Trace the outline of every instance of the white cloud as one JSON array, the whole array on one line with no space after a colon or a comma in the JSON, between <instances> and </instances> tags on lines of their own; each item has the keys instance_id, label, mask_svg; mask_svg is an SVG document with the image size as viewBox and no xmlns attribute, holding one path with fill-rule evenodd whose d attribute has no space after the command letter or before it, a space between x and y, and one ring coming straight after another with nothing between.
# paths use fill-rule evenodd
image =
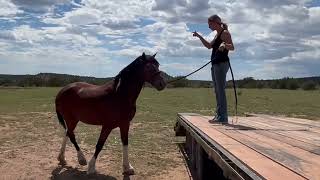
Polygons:
<instances>
[{"instance_id":1,"label":"white cloud","mask_svg":"<svg viewBox=\"0 0 320 180\"><path fill-rule=\"evenodd\" d=\"M54 7L56 5L62 4L71 3L72 0L23 0L25 1L19 0L11 0L14 4L24 9L29 10L35 11L38 12L42 12L51 11Z\"/></svg>"},{"instance_id":2,"label":"white cloud","mask_svg":"<svg viewBox=\"0 0 320 180\"><path fill-rule=\"evenodd\" d=\"M209 0L146 0L114 1L84 0L79 4L69 0L21 1L8 1L0 0L0 17L5 16L7 21L20 18L19 24L0 32L1 45L0 60L4 59L19 62L19 59L29 60L36 64L31 72L44 68L49 71L51 64L54 71L63 70L62 65L49 63L57 59L63 59L68 73L76 73L94 70L105 76L111 76L118 70L143 52L150 54L158 52L157 58L168 73L174 75L180 75L201 66L205 61L209 60L211 51L205 48L197 38L193 37L189 25L202 25L200 31L207 40L211 41L216 34L202 28L207 26L207 18L214 13L221 16L224 22L227 22L237 51L230 53L232 63L236 68L234 69L239 78L250 76L262 78L304 75L319 75L319 71L313 67L319 66L320 38L320 7L306 7L310 0L258 1L249 0L237 1L223 0L219 1ZM26 18L16 17L17 12L28 14L28 11L35 11L44 13L36 17L43 23L50 27L32 24L38 20L36 18L31 23ZM212 79L208 68L191 77L202 79ZM74 7L58 15L53 10L64 3ZM102 73L101 66L105 66L106 59L110 65L117 67ZM77 64L77 68L71 68L73 63ZM16 69L12 71L28 72Z\"/></svg>"},{"instance_id":3,"label":"white cloud","mask_svg":"<svg viewBox=\"0 0 320 180\"><path fill-rule=\"evenodd\" d=\"M2 17L13 16L19 13L22 13L23 11L18 9L18 7L10 1L8 0L0 0L0 18Z\"/></svg>"},{"instance_id":4,"label":"white cloud","mask_svg":"<svg viewBox=\"0 0 320 180\"><path fill-rule=\"evenodd\" d=\"M101 23L101 18L103 14L102 12L96 9L89 8L85 7L82 7L66 13L65 14L62 18L57 18L49 17L44 19L43 22L52 24L56 24L65 26L69 27L83 25L91 24L96 23Z\"/></svg>"},{"instance_id":5,"label":"white cloud","mask_svg":"<svg viewBox=\"0 0 320 180\"><path fill-rule=\"evenodd\" d=\"M207 17L210 11L209 12L210 8L212 10L209 5L209 1L207 0L176 0L172 1L168 0L155 0L152 6L152 10L153 10L152 14L156 19L167 22L171 23L188 22L192 23L199 22L203 23L207 22Z\"/></svg>"}]
</instances>

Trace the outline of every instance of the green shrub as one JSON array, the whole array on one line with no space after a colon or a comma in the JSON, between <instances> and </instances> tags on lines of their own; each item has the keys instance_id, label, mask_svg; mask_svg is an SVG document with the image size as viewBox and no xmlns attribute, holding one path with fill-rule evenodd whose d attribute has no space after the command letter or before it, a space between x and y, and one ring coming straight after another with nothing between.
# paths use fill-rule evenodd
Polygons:
<instances>
[{"instance_id":1,"label":"green shrub","mask_svg":"<svg viewBox=\"0 0 320 180\"><path fill-rule=\"evenodd\" d=\"M302 89L305 90L315 90L316 88L316 83L312 81L307 81L309 82L305 82L302 86Z\"/></svg>"}]
</instances>

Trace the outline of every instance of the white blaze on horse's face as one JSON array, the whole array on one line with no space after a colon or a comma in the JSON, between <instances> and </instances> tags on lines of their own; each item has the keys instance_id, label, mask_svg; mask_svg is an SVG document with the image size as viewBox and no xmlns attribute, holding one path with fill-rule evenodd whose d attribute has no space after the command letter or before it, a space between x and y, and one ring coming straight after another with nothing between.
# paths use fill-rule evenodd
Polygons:
<instances>
[{"instance_id":1,"label":"white blaze on horse's face","mask_svg":"<svg viewBox=\"0 0 320 180\"><path fill-rule=\"evenodd\" d=\"M149 82L154 87L158 90L163 90L166 86L166 82L162 76L161 75L161 71L159 71L159 63L152 57L149 57L154 59L152 60L146 60L148 61L145 66L144 69L144 71L145 81Z\"/></svg>"}]
</instances>

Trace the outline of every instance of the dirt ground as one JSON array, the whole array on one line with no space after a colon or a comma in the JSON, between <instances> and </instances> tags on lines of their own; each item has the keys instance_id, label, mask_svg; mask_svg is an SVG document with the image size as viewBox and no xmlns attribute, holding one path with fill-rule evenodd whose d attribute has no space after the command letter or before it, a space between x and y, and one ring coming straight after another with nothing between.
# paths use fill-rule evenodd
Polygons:
<instances>
[{"instance_id":1,"label":"dirt ground","mask_svg":"<svg viewBox=\"0 0 320 180\"><path fill-rule=\"evenodd\" d=\"M157 173L147 177L145 171L150 171L151 166L143 166L132 163L137 174L129 177L122 177L121 158L113 156L112 150L104 149L98 159L96 165L97 174L87 176L86 171L87 166L80 166L77 161L76 152L73 146L68 142L65 155L67 161L67 165L63 166L58 165L57 158L61 144L62 139L59 135L62 128L57 123L52 120L47 125L46 123L35 126L33 119L46 118L51 119L56 117L51 113L33 113L24 113L12 115L0 115L0 130L1 134L0 139L0 179L72 179L105 179L109 180L120 179L165 179L180 180L191 179L181 154L178 150L170 154L171 158L176 159L177 164L173 168L165 170L161 170ZM88 161L89 161L94 151L94 146L90 147L82 144L81 147ZM21 122L21 119L26 120ZM147 168L146 170L141 167Z\"/></svg>"}]
</instances>

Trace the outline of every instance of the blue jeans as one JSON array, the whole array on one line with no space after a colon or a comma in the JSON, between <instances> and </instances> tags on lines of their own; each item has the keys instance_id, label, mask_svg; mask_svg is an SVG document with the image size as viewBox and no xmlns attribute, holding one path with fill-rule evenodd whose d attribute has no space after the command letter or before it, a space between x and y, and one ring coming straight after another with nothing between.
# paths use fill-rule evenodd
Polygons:
<instances>
[{"instance_id":1,"label":"blue jeans","mask_svg":"<svg viewBox=\"0 0 320 180\"><path fill-rule=\"evenodd\" d=\"M211 68L211 71L213 83L216 99L217 104L216 105L216 112L218 116L218 121L227 121L228 119L227 106L227 102L225 90L226 86L226 75L229 69L229 63L227 62L223 62L218 64L213 64Z\"/></svg>"}]
</instances>

